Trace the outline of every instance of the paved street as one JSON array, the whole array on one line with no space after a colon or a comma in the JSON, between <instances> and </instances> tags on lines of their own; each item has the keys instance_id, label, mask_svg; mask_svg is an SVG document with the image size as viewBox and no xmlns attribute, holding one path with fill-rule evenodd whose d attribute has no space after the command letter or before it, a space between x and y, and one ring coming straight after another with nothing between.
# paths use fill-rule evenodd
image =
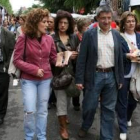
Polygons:
<instances>
[{"instance_id":1,"label":"paved street","mask_svg":"<svg viewBox=\"0 0 140 140\"><path fill-rule=\"evenodd\" d=\"M14 88L11 86L10 85L9 102L8 109L4 124L0 126L0 140L23 140L23 111L22 100L21 91L19 87ZM73 106L70 106L69 113L70 124L69 125L70 140L98 140L99 136L99 109L98 109L96 114L94 123L90 130L89 129L89 134L86 139L81 139L77 137L77 133L81 123L81 111L79 112L74 111L72 107ZM61 140L61 138L59 136L58 127L58 123L56 115L56 108L53 108L49 110L48 124L48 128L47 132L48 136L48 140ZM133 125L129 130L129 135L128 133L129 139L130 140L140 140L140 104L138 104L138 106L133 116ZM116 122L115 125L115 136L114 140L119 140L118 135L118 127Z\"/></svg>"}]
</instances>

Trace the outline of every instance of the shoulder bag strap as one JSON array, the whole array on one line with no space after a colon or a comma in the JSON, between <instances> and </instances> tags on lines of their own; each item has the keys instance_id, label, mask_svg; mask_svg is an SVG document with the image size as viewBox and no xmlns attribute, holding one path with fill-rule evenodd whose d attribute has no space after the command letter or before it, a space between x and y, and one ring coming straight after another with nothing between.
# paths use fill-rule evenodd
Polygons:
<instances>
[{"instance_id":1,"label":"shoulder bag strap","mask_svg":"<svg viewBox=\"0 0 140 140\"><path fill-rule=\"evenodd\" d=\"M26 61L26 49L27 39L27 35L25 35L25 40L24 51L23 56L23 60Z\"/></svg>"}]
</instances>

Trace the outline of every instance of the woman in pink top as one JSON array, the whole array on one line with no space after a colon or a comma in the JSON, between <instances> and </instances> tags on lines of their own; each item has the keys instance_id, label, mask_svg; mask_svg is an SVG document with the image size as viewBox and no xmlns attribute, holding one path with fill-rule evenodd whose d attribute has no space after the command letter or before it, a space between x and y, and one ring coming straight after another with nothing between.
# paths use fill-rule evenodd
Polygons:
<instances>
[{"instance_id":1,"label":"woman in pink top","mask_svg":"<svg viewBox=\"0 0 140 140\"><path fill-rule=\"evenodd\" d=\"M24 111L24 123L25 139L28 140L33 140L35 134L37 135L37 139L40 140L47 140L46 135L47 116L48 114L48 102L50 94L50 85L52 77L52 73L51 69L50 64L55 64L56 60L56 52L53 40L51 36L46 35L46 30L48 25L47 23L47 19L49 14L48 10L37 9L33 9L27 16L25 27L25 34L19 36L15 47L14 60L14 62L15 66L21 70L21 84L23 97Z\"/></svg>"}]
</instances>

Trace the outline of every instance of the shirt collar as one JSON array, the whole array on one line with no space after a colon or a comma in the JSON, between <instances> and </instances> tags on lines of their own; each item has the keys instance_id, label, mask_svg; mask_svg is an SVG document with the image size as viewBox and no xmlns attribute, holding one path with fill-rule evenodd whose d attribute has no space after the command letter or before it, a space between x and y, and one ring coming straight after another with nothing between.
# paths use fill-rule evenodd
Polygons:
<instances>
[{"instance_id":1,"label":"shirt collar","mask_svg":"<svg viewBox=\"0 0 140 140\"><path fill-rule=\"evenodd\" d=\"M108 34L112 29L110 25L110 29L109 29L107 33L106 31L106 33L102 31L102 29L98 26L100 25L97 26L98 32L99 33Z\"/></svg>"}]
</instances>

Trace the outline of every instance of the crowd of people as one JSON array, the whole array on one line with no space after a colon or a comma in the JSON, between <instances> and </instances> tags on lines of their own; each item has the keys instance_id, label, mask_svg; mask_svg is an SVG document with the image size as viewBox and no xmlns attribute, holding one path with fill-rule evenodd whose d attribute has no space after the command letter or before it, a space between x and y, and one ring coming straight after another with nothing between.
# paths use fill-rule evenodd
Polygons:
<instances>
[{"instance_id":1,"label":"crowd of people","mask_svg":"<svg viewBox=\"0 0 140 140\"><path fill-rule=\"evenodd\" d=\"M4 118L6 114L8 101L8 92L10 77L8 73L8 69L11 56L14 50L13 61L14 65L21 70L20 81L23 99L24 113L24 126L25 140L32 140L36 134L38 140L47 140L47 131L46 133L48 111L52 106L56 106L60 133L62 140L69 140L70 137L67 126L69 123L68 114L68 109L72 99L72 103L75 111L80 111L80 96L70 96L67 92L71 91L67 89L71 84L74 79L75 84L72 88L76 88L83 94L82 111L82 122L81 127L78 132L78 136L81 138L87 137L88 131L92 125L99 102L101 106L100 135L100 140L113 140L115 113L117 114L118 124L120 132L120 140L126 140L127 138L128 127L132 125L132 116L138 101L133 96L133 94L130 90L130 81L136 70L139 65L140 60L139 56L134 55L135 51L140 49L140 43L139 24L135 15L129 11L124 12L121 16L119 21L113 21L113 16L112 9L106 5L102 5L97 8L96 17L93 24L90 19L84 17L84 18L73 19L72 15L67 11L59 10L55 18L50 15L48 10L39 8L31 10L27 15L21 15L19 18L19 22L17 24L15 17L11 18L10 25L9 25L7 20L4 20L2 25L2 16L0 12L0 96L0 125L4 124ZM52 87L52 79L57 78L61 79L62 72L72 76L72 80L67 86L59 88Z\"/></svg>"}]
</instances>

